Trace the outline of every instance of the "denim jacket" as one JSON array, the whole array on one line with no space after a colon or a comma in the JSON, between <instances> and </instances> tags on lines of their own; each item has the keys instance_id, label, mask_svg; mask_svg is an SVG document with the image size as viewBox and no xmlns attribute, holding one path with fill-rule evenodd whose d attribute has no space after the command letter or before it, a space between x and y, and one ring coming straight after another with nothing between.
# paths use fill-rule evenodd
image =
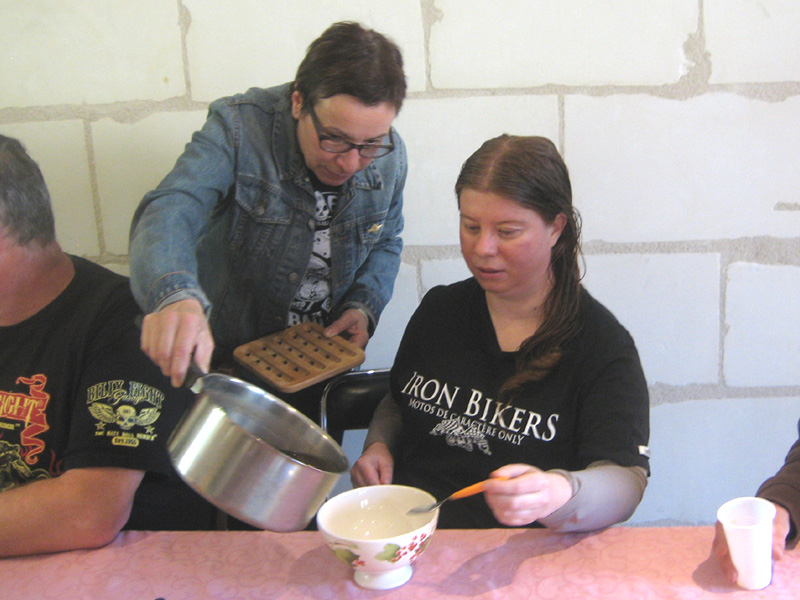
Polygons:
<instances>
[{"instance_id":1,"label":"denim jacket","mask_svg":"<svg viewBox=\"0 0 800 600\"><path fill-rule=\"evenodd\" d=\"M195 133L173 169L156 189L146 194L135 213L131 229L130 251L132 291L144 312L152 312L181 299L197 298L206 310L218 350L227 358L235 347L286 327L290 304L301 283L311 255L315 226L315 196L296 136L296 122L291 114L289 84L267 89L252 88L245 93L212 102L204 128ZM401 138L395 132L396 151L375 160L342 186L330 227L332 262L331 276L332 314L336 318L347 308L360 308L368 314L371 332L391 296L402 249L402 196L407 170L406 150Z\"/></svg>"}]
</instances>

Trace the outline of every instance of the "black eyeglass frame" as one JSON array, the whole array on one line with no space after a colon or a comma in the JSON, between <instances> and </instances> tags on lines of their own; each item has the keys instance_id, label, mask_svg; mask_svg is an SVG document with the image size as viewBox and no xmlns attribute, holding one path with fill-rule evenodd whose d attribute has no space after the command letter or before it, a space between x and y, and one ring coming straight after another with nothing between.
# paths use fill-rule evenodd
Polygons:
<instances>
[{"instance_id":1,"label":"black eyeglass frame","mask_svg":"<svg viewBox=\"0 0 800 600\"><path fill-rule=\"evenodd\" d=\"M389 144L359 144L353 143L339 137L330 135L324 132L324 127L320 122L312 107L309 107L307 112L311 117L318 139L320 148L324 151L337 154L344 154L356 148L360 157L373 159L383 157L394 151L395 147L392 130L390 129L388 134L389 138ZM338 145L332 149L327 142L331 142Z\"/></svg>"}]
</instances>

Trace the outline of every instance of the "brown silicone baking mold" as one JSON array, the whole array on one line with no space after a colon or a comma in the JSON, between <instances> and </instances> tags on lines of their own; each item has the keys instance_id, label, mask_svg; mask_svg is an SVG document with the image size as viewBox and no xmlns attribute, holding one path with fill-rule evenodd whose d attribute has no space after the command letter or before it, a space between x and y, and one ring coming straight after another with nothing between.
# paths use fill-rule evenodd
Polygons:
<instances>
[{"instance_id":1,"label":"brown silicone baking mold","mask_svg":"<svg viewBox=\"0 0 800 600\"><path fill-rule=\"evenodd\" d=\"M234 357L238 363L279 390L290 393L300 390L357 366L364 361L365 355L362 349L339 336L329 338L324 335L322 326L315 323L303 323L239 346L234 352Z\"/></svg>"}]
</instances>

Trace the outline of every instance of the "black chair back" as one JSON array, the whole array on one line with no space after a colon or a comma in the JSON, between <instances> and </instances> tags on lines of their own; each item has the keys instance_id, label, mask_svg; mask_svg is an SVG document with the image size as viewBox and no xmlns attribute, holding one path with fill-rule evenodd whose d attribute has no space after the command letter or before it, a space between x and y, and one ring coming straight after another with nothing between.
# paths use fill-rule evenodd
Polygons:
<instances>
[{"instance_id":1,"label":"black chair back","mask_svg":"<svg viewBox=\"0 0 800 600\"><path fill-rule=\"evenodd\" d=\"M389 391L389 368L361 371L351 371L338 376L327 384L322 395L320 407L320 424L338 443L342 442L344 430L367 429L376 407Z\"/></svg>"}]
</instances>

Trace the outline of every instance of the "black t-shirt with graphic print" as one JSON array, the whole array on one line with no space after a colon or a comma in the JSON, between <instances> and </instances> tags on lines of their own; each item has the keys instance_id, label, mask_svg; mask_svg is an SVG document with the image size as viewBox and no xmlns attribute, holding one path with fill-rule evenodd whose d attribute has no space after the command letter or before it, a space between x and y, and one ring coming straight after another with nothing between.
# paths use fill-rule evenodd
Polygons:
<instances>
[{"instance_id":1,"label":"black t-shirt with graphic print","mask_svg":"<svg viewBox=\"0 0 800 600\"><path fill-rule=\"evenodd\" d=\"M75 276L61 295L34 316L16 325L0 328L0 492L31 481L58 476L68 469L95 467L118 467L148 471L136 495L129 529L206 529L212 522L214 509L182 483L170 464L165 445L175 424L194 398L188 391L175 389L139 347L139 332L134 320L139 311L130 292L127 279L80 257L70 257L75 265Z\"/></svg>"},{"instance_id":2,"label":"black t-shirt with graphic print","mask_svg":"<svg viewBox=\"0 0 800 600\"><path fill-rule=\"evenodd\" d=\"M440 499L465 486L487 478L493 470L510 463L526 463L542 469L581 470L594 461L606 459L623 466L639 465L648 470L649 404L647 387L633 339L608 310L585 291L581 292L581 333L569 343L562 361L546 379L527 385L525 392L499 416L496 399L500 385L514 373L516 353L501 351L489 316L484 293L474 279L434 288L426 294L406 329L391 374L392 393L401 411L403 425L395 460L394 483L421 487ZM439 527L488 528L499 526L481 495L445 504L440 510Z\"/></svg>"}]
</instances>

